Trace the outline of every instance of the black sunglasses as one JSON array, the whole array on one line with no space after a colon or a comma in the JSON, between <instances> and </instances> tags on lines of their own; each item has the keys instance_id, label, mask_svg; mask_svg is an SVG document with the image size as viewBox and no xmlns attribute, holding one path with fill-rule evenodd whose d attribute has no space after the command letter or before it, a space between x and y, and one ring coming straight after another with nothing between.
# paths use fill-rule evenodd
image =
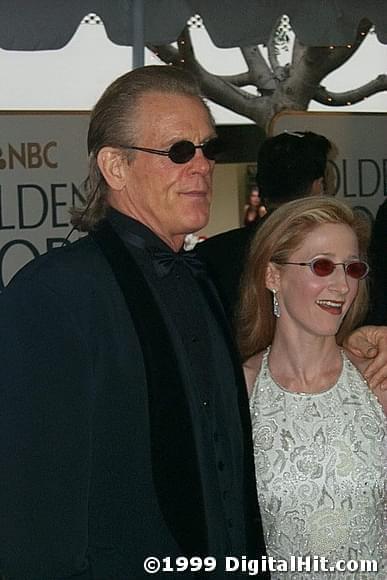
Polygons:
<instances>
[{"instance_id":1,"label":"black sunglasses","mask_svg":"<svg viewBox=\"0 0 387 580\"><path fill-rule=\"evenodd\" d=\"M369 266L366 261L355 260L342 263L335 263L331 260L327 258L316 258L309 262L281 262L284 264L304 266L308 266L315 275L322 277L332 274L336 266L343 266L345 273L352 278L358 280L363 279L369 274Z\"/></svg>"},{"instance_id":2,"label":"black sunglasses","mask_svg":"<svg viewBox=\"0 0 387 580\"><path fill-rule=\"evenodd\" d=\"M205 157L209 160L216 160L217 156L222 150L221 142L218 138L214 138L202 144L196 145L190 141L184 140L174 143L169 150L161 150L135 146L124 146L125 149L131 149L158 155L166 156L173 162L177 164L184 164L191 160L195 155L196 149L201 149Z\"/></svg>"}]
</instances>

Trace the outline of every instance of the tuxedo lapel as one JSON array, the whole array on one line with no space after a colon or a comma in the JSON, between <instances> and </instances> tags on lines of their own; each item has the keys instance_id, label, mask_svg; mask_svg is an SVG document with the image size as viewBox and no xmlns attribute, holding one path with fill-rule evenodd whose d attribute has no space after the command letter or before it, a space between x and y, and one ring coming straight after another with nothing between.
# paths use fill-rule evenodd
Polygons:
<instances>
[{"instance_id":1,"label":"tuxedo lapel","mask_svg":"<svg viewBox=\"0 0 387 580\"><path fill-rule=\"evenodd\" d=\"M174 348L163 317L141 270L119 237L107 221L95 232L91 233L110 265L124 296L142 348L146 372L149 408L152 462L154 483L160 507L166 522L172 534L184 553L188 555L205 555L207 551L207 531L201 482L191 416L183 382Z\"/></svg>"}]
</instances>

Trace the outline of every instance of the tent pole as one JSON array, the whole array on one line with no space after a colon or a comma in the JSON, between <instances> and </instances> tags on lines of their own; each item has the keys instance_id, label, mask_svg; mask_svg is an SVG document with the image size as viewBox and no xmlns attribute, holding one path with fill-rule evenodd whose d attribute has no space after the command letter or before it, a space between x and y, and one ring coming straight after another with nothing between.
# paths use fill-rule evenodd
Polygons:
<instances>
[{"instance_id":1,"label":"tent pole","mask_svg":"<svg viewBox=\"0 0 387 580\"><path fill-rule=\"evenodd\" d=\"M132 65L133 69L144 65L144 53L145 49L144 34L144 0L132 0L132 24L133 28L132 30L133 46L132 48L133 52Z\"/></svg>"}]
</instances>

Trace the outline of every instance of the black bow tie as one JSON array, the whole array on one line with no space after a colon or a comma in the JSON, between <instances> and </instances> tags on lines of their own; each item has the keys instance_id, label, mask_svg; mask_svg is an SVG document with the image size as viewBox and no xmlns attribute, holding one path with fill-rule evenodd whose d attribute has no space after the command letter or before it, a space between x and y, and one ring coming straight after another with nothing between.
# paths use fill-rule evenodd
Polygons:
<instances>
[{"instance_id":1,"label":"black bow tie","mask_svg":"<svg viewBox=\"0 0 387 580\"><path fill-rule=\"evenodd\" d=\"M178 264L182 264L189 269L194 276L198 275L205 272L205 266L195 252L191 251L183 251L176 253L155 247L151 247L149 250L155 270L159 277L164 277L173 271L173 270Z\"/></svg>"}]
</instances>

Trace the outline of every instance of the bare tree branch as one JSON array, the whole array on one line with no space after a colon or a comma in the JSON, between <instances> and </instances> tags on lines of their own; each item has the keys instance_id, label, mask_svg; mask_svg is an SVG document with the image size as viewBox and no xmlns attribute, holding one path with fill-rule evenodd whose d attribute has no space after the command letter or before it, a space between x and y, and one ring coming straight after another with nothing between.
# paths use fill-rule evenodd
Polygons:
<instances>
[{"instance_id":1,"label":"bare tree branch","mask_svg":"<svg viewBox=\"0 0 387 580\"><path fill-rule=\"evenodd\" d=\"M191 68L199 63L196 59L191 39L187 25L183 30L182 34L178 37L178 48L180 56L180 61L182 64L185 63L185 66Z\"/></svg>"},{"instance_id":2,"label":"bare tree branch","mask_svg":"<svg viewBox=\"0 0 387 580\"><path fill-rule=\"evenodd\" d=\"M153 52L160 60L167 64L172 64L175 66L180 66L180 56L179 52L176 48L171 45L156 45L146 44L147 48Z\"/></svg>"},{"instance_id":3,"label":"bare tree branch","mask_svg":"<svg viewBox=\"0 0 387 580\"><path fill-rule=\"evenodd\" d=\"M309 61L311 65L315 67L319 71L320 79L324 78L327 75L341 66L351 58L357 51L364 41L372 25L368 20L363 19L359 25L355 42L346 46L314 47L306 47L304 53L305 60Z\"/></svg>"},{"instance_id":4,"label":"bare tree branch","mask_svg":"<svg viewBox=\"0 0 387 580\"><path fill-rule=\"evenodd\" d=\"M218 75L218 79L219 78L225 82L228 83L232 84L238 87L241 87L253 84L251 80L250 76L248 72L238 74L234 75Z\"/></svg>"},{"instance_id":5,"label":"bare tree branch","mask_svg":"<svg viewBox=\"0 0 387 580\"><path fill-rule=\"evenodd\" d=\"M343 65L359 48L363 42L367 33L371 27L370 21L363 20L359 26L357 37L353 45L349 45L345 47L306 47L298 42L295 48L297 61L293 63L290 69L289 79L285 81L286 90L288 95L292 95L301 107L306 110L309 103L318 92L321 82L329 73Z\"/></svg>"},{"instance_id":6,"label":"bare tree branch","mask_svg":"<svg viewBox=\"0 0 387 580\"><path fill-rule=\"evenodd\" d=\"M344 106L354 104L359 102L370 96L387 90L387 74L381 74L375 79L355 89L343 92L337 93L329 91L321 85L314 96L314 100L328 106Z\"/></svg>"},{"instance_id":7,"label":"bare tree branch","mask_svg":"<svg viewBox=\"0 0 387 580\"><path fill-rule=\"evenodd\" d=\"M273 73L274 78L279 81L283 81L286 76L286 73L284 67L280 65L278 58L275 36L276 25L271 33L267 46L268 53L268 57ZM281 19L278 19L277 25L279 24Z\"/></svg>"},{"instance_id":8,"label":"bare tree branch","mask_svg":"<svg viewBox=\"0 0 387 580\"><path fill-rule=\"evenodd\" d=\"M292 62L292 66L297 66L298 63L304 55L305 51L305 45L301 44L298 40L299 39L295 38L293 48L291 62Z\"/></svg>"},{"instance_id":9,"label":"bare tree branch","mask_svg":"<svg viewBox=\"0 0 387 580\"><path fill-rule=\"evenodd\" d=\"M262 96L258 97L241 89L236 85L231 83L229 79L211 73L205 70L196 59L194 53L189 33L187 26L178 40L178 49L170 45L147 45L149 49L165 62L171 63L179 67L189 71L195 76L199 83L203 94L216 103L229 109L239 114L247 116L255 121L259 124L263 123L264 113L269 105Z\"/></svg>"},{"instance_id":10,"label":"bare tree branch","mask_svg":"<svg viewBox=\"0 0 387 580\"><path fill-rule=\"evenodd\" d=\"M274 47L275 29L271 36L269 47L269 65L257 46L243 47L241 51L249 71L230 75L219 75L213 74L204 69L196 59L188 27L184 30L178 41L178 49L172 45L160 46L147 46L164 61L189 71L196 77L205 96L216 103L253 120L261 127L266 129L275 113L285 110L307 110L309 104L312 99L325 104L342 106L355 103L373 94L387 90L387 75L381 74L374 80L361 87L341 93L331 92L322 85L322 81L329 73L343 65L358 49L362 44L372 25L367 19L360 23L356 40L353 44L345 47L306 47L295 39L290 65L280 66ZM251 85L256 86L257 94L253 94L242 88Z\"/></svg>"},{"instance_id":11,"label":"bare tree branch","mask_svg":"<svg viewBox=\"0 0 387 580\"><path fill-rule=\"evenodd\" d=\"M250 46L248 47L242 47L241 51L248 67L249 75L251 82L250 84L254 84L258 89L261 94L267 94L275 90L276 86L273 76L273 74L265 60L258 46Z\"/></svg>"},{"instance_id":12,"label":"bare tree branch","mask_svg":"<svg viewBox=\"0 0 387 580\"><path fill-rule=\"evenodd\" d=\"M202 68L199 78L200 85L204 94L210 99L216 103L227 108L239 114L250 118L260 125L264 122L266 111L269 105L268 101L269 97L259 97L241 90L234 86L224 82L223 80L215 75L212 75Z\"/></svg>"},{"instance_id":13,"label":"bare tree branch","mask_svg":"<svg viewBox=\"0 0 387 580\"><path fill-rule=\"evenodd\" d=\"M275 36L274 31L273 31L270 36L267 46L268 53L268 57L270 64L271 67L274 73L276 73L277 69L281 68L279 63L278 60L277 50L275 40Z\"/></svg>"}]
</instances>

